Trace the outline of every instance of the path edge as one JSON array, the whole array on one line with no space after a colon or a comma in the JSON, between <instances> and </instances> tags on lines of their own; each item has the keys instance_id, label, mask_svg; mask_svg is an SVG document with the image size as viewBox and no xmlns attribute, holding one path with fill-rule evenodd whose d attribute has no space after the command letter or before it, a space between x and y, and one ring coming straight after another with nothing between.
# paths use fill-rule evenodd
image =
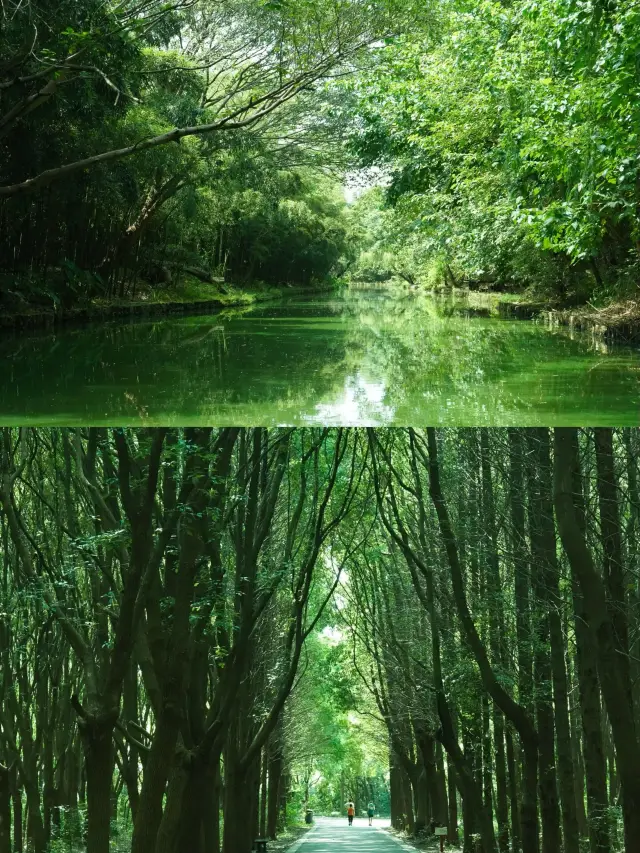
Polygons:
<instances>
[{"instance_id":1,"label":"path edge","mask_svg":"<svg viewBox=\"0 0 640 853\"><path fill-rule=\"evenodd\" d=\"M376 827L377 831L385 834L387 838L388 838L397 844L401 849L406 851L410 851L410 853L415 853L416 848L403 841L399 839L394 835L385 827Z\"/></svg>"},{"instance_id":2,"label":"path edge","mask_svg":"<svg viewBox=\"0 0 640 853\"><path fill-rule=\"evenodd\" d=\"M296 853L310 836L319 828L315 826L308 831L300 838L291 845L291 846L286 849L285 853Z\"/></svg>"}]
</instances>

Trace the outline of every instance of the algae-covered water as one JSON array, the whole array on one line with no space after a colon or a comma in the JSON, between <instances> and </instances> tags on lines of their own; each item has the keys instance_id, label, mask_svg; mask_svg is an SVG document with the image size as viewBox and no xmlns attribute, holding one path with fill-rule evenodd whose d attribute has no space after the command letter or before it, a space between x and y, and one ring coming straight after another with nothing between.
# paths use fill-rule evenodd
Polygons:
<instances>
[{"instance_id":1,"label":"algae-covered water","mask_svg":"<svg viewBox=\"0 0 640 853\"><path fill-rule=\"evenodd\" d=\"M49 334L6 336L0 342L0 420L1 424L128 425L156 424L279 425L640 425L640 349L602 347L586 336L537 324L478 316L462 302L391 290L372 289L292 298L224 314L93 325Z\"/></svg>"}]
</instances>

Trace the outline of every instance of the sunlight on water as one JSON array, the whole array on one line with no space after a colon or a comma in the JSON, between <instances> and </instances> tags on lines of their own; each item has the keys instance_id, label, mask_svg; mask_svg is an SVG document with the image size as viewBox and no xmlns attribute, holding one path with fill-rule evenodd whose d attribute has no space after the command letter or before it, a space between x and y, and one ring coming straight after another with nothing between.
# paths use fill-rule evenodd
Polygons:
<instances>
[{"instance_id":1,"label":"sunlight on water","mask_svg":"<svg viewBox=\"0 0 640 853\"><path fill-rule=\"evenodd\" d=\"M41 335L5 337L0 344L0 421L4 424L138 424L301 425L324 424L365 425L483 425L640 425L640 350L629 348L603 348L586 336L527 322L470 316L458 302L381 290L357 290L341 294L292 299L226 314L156 320L127 324L105 324Z\"/></svg>"}]
</instances>

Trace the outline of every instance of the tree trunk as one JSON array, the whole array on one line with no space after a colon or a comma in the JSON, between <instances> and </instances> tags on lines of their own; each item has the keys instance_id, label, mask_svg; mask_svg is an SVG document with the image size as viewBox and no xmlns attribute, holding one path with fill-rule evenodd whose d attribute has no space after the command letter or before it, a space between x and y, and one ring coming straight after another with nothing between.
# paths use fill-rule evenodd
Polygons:
<instances>
[{"instance_id":1,"label":"tree trunk","mask_svg":"<svg viewBox=\"0 0 640 853\"><path fill-rule=\"evenodd\" d=\"M562 605L556 547L556 536L553 507L553 475L550 452L549 429L537 429L538 446L539 496L540 551L543 583L543 594L548 620L553 696L553 710L556 735L558 777L562 815L564 853L579 853L579 836L575 796L574 768L572 754L567 675L565 659L565 643L560 612Z\"/></svg>"},{"instance_id":2,"label":"tree trunk","mask_svg":"<svg viewBox=\"0 0 640 853\"><path fill-rule=\"evenodd\" d=\"M431 803L432 816L437 822L443 825L447 825L448 811L448 790L443 751L442 745L439 741L435 741L435 781L433 787L432 805Z\"/></svg>"},{"instance_id":3,"label":"tree trunk","mask_svg":"<svg viewBox=\"0 0 640 853\"><path fill-rule=\"evenodd\" d=\"M510 727L506 726L506 747L507 759L511 830L512 849L517 852L520 848L521 840L520 815L520 805L518 793L518 774L515 756L513 738Z\"/></svg>"},{"instance_id":4,"label":"tree trunk","mask_svg":"<svg viewBox=\"0 0 640 853\"><path fill-rule=\"evenodd\" d=\"M113 726L109 724L102 724L98 721L91 720L81 723L81 731L84 749L87 792L87 853L110 853L111 792L114 762L113 743Z\"/></svg>"},{"instance_id":5,"label":"tree trunk","mask_svg":"<svg viewBox=\"0 0 640 853\"><path fill-rule=\"evenodd\" d=\"M589 829L590 853L609 853L610 847L607 814L608 809L606 764L604 750L600 690L597 668L597 651L594 638L587 625L587 618L577 579L574 575L574 600L576 647L576 657L581 715Z\"/></svg>"},{"instance_id":6,"label":"tree trunk","mask_svg":"<svg viewBox=\"0 0 640 853\"><path fill-rule=\"evenodd\" d=\"M525 763L522 825L523 835L523 853L538 853L537 812L529 806L536 801L538 744L537 733L524 708L512 699L496 678L468 607L456 541L441 487L435 430L427 428L430 493L437 515L443 542L451 571L453 594L463 633L477 663L485 689L517 729L522 741ZM525 802L530 809L525 812Z\"/></svg>"},{"instance_id":7,"label":"tree trunk","mask_svg":"<svg viewBox=\"0 0 640 853\"><path fill-rule=\"evenodd\" d=\"M457 785L455 768L451 757L447 755L447 774L448 796L448 821L449 839L450 843L457 846L459 842L458 819L458 804Z\"/></svg>"},{"instance_id":8,"label":"tree trunk","mask_svg":"<svg viewBox=\"0 0 640 853\"><path fill-rule=\"evenodd\" d=\"M572 686L571 693L570 709L571 731L572 759L575 770L574 775L574 786L577 818L580 838L590 838L585 801L585 774L580 731L578 720L579 712L578 708L579 700L577 696L578 690Z\"/></svg>"},{"instance_id":9,"label":"tree trunk","mask_svg":"<svg viewBox=\"0 0 640 853\"><path fill-rule=\"evenodd\" d=\"M410 779L406 771L402 767L401 772L401 778L403 802L403 816L404 824L410 835L414 835L416 827L412 787Z\"/></svg>"},{"instance_id":10,"label":"tree trunk","mask_svg":"<svg viewBox=\"0 0 640 853\"><path fill-rule=\"evenodd\" d=\"M628 521L626 527L626 542L627 570L630 578L627 588L629 592L629 614L633 621L629 627L629 634L634 638L631 647L630 665L634 707L636 718L636 725L640 726L640 574L640 491L638 481L637 459L640 454L637 429L624 429L623 438L625 453L625 464L628 492Z\"/></svg>"},{"instance_id":11,"label":"tree trunk","mask_svg":"<svg viewBox=\"0 0 640 853\"><path fill-rule=\"evenodd\" d=\"M622 553L621 531L618 504L618 490L614 467L613 444L613 430L601 428L595 430L595 437L597 472L597 487L599 502L604 575L609 597L609 613L614 635L615 646L618 651L618 666L623 684L633 713L633 702L629 666L629 642L627 616L626 587Z\"/></svg>"},{"instance_id":12,"label":"tree trunk","mask_svg":"<svg viewBox=\"0 0 640 853\"><path fill-rule=\"evenodd\" d=\"M152 743L145 764L143 780L132 838L131 853L155 853L158 832L161 824L163 801L171 768L174 760L178 734L178 721L171 710L163 710L157 723Z\"/></svg>"},{"instance_id":13,"label":"tree trunk","mask_svg":"<svg viewBox=\"0 0 640 853\"><path fill-rule=\"evenodd\" d=\"M283 759L279 739L277 736L271 738L269 752L268 784L267 834L270 839L275 840L277 836L279 807L283 768Z\"/></svg>"},{"instance_id":14,"label":"tree trunk","mask_svg":"<svg viewBox=\"0 0 640 853\"><path fill-rule=\"evenodd\" d=\"M257 781L259 777L259 768L256 759L246 768L242 766L239 754L242 742L241 735L245 720L236 719L230 730L225 755L224 767L225 775L224 822L223 835L223 853L252 853L254 839L253 834L256 828L255 819L257 812Z\"/></svg>"},{"instance_id":15,"label":"tree trunk","mask_svg":"<svg viewBox=\"0 0 640 853\"><path fill-rule=\"evenodd\" d=\"M414 775L411 781L411 786L413 793L413 801L415 804L415 813L414 834L424 833L428 824L430 811L429 806L429 791L427 773L426 767L423 765ZM355 814L359 813L358 807ZM360 806L357 802L355 806Z\"/></svg>"},{"instance_id":16,"label":"tree trunk","mask_svg":"<svg viewBox=\"0 0 640 853\"><path fill-rule=\"evenodd\" d=\"M528 467L529 518L532 561L532 582L535 598L534 670L536 722L539 740L539 787L542 834L542 853L556 853L560 846L560 813L558 803L554 741L555 725L552 690L549 611L554 603L551 599L549 585L550 566L549 561L555 557L555 539L552 534L553 542L552 553L549 552L548 531L544 527L544 513L551 513L551 507L543 497L544 449L546 444L548 457L548 432L543 428L528 432L528 447L533 464Z\"/></svg>"},{"instance_id":17,"label":"tree trunk","mask_svg":"<svg viewBox=\"0 0 640 853\"><path fill-rule=\"evenodd\" d=\"M15 766L9 770L9 782L11 789L11 793L13 809L13 847L14 853L22 853L23 849L23 811L21 793L17 777L17 770Z\"/></svg>"},{"instance_id":18,"label":"tree trunk","mask_svg":"<svg viewBox=\"0 0 640 853\"><path fill-rule=\"evenodd\" d=\"M210 770L209 787L210 796L209 799L209 806L205 812L204 821L204 829L205 853L220 853L220 797L221 793L220 784L220 756L217 755Z\"/></svg>"},{"instance_id":19,"label":"tree trunk","mask_svg":"<svg viewBox=\"0 0 640 853\"><path fill-rule=\"evenodd\" d=\"M398 830L402 824L402 802L401 779L399 764L391 745L389 750L390 770L390 797L391 825ZM344 800L344 793L342 791L340 809Z\"/></svg>"},{"instance_id":20,"label":"tree trunk","mask_svg":"<svg viewBox=\"0 0 640 853\"><path fill-rule=\"evenodd\" d=\"M10 774L8 768L0 763L0 853L11 853L11 803Z\"/></svg>"},{"instance_id":21,"label":"tree trunk","mask_svg":"<svg viewBox=\"0 0 640 853\"><path fill-rule=\"evenodd\" d=\"M510 450L509 499L511 510L511 527L514 558L515 611L518 660L518 696L520 704L531 714L533 707L533 659L531 643L530 586L529 561L525 533L523 474L524 442L522 430L509 429ZM519 821L524 853L537 853L538 847L537 759L537 745L535 757L532 748L525 748L522 742L523 768L520 817Z\"/></svg>"},{"instance_id":22,"label":"tree trunk","mask_svg":"<svg viewBox=\"0 0 640 853\"><path fill-rule=\"evenodd\" d=\"M502 583L500 577L498 536L490 455L490 441L488 429L483 428L480 433L482 492L482 504L485 535L486 567L486 579L489 602L489 628L492 665L500 670L504 668L503 641L504 632L503 619ZM498 828L498 845L501 853L509 853L509 830L505 748L504 739L504 717L497 704L493 703L492 713L496 788L496 813Z\"/></svg>"},{"instance_id":23,"label":"tree trunk","mask_svg":"<svg viewBox=\"0 0 640 853\"><path fill-rule=\"evenodd\" d=\"M555 495L556 511L561 540L572 568L578 579L590 630L595 637L602 690L615 742L617 765L621 783L625 843L628 850L635 849L640 838L640 750L635 730L635 723L628 682L628 661L622 662L618 646L619 638L607 604L606 586L596 569L576 512L575 480L580 476L578 452L577 429L555 428Z\"/></svg>"}]
</instances>

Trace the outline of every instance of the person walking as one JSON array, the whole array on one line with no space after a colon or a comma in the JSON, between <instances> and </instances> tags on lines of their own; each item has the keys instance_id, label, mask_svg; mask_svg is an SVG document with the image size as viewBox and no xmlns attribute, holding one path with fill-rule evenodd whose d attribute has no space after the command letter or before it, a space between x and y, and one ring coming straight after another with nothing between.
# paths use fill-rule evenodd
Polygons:
<instances>
[{"instance_id":1,"label":"person walking","mask_svg":"<svg viewBox=\"0 0 640 853\"><path fill-rule=\"evenodd\" d=\"M368 806L367 811L369 822L369 826L372 826L372 822L375 812L375 805L373 802L369 802Z\"/></svg>"},{"instance_id":2,"label":"person walking","mask_svg":"<svg viewBox=\"0 0 640 853\"><path fill-rule=\"evenodd\" d=\"M353 802L349 801L347 804L348 825L351 826L353 825L353 821L355 814L355 807Z\"/></svg>"}]
</instances>

